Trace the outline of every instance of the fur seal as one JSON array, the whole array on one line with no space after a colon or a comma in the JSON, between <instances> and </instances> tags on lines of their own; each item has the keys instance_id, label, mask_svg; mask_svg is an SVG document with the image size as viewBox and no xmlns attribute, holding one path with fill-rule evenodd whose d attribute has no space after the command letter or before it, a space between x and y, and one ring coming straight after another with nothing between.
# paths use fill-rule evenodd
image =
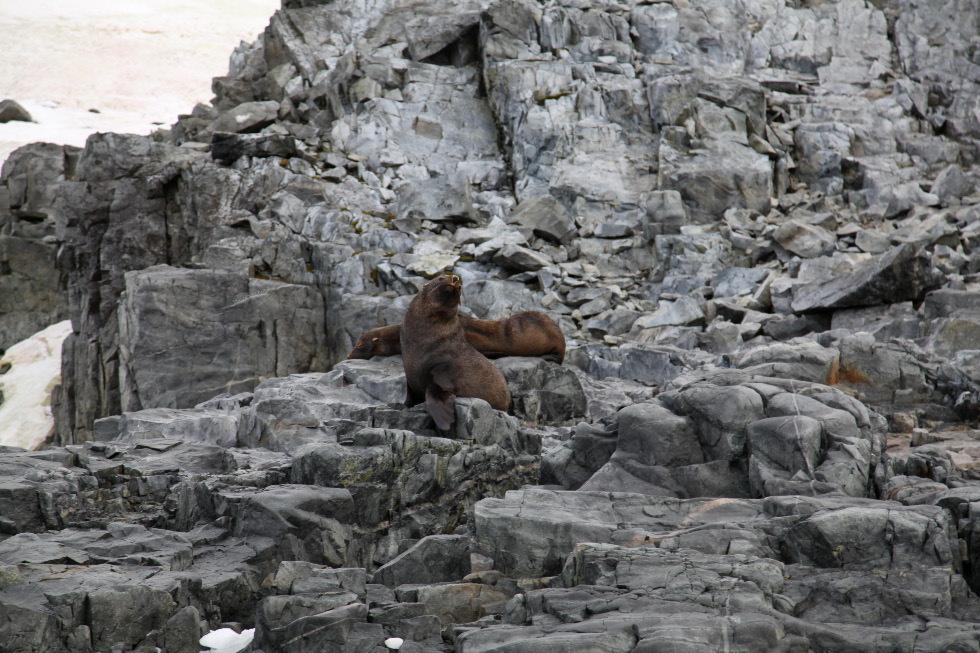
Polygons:
<instances>
[{"instance_id":1,"label":"fur seal","mask_svg":"<svg viewBox=\"0 0 980 653\"><path fill-rule=\"evenodd\" d=\"M486 320L464 317L458 318L470 344L486 357L521 356L541 357L547 360L562 364L565 352L565 340L560 328L550 317L541 312L531 311L516 314L510 317L496 320ZM371 330L362 335L346 358L351 359L366 359L376 355L385 356L401 354L400 325L396 324Z\"/></svg>"},{"instance_id":2,"label":"fur seal","mask_svg":"<svg viewBox=\"0 0 980 653\"><path fill-rule=\"evenodd\" d=\"M406 407L410 407L424 401L437 427L446 431L455 421L454 405L456 396L483 398L495 409L506 411L510 401L509 389L501 371L467 341L457 313L461 295L461 281L457 275L445 275L437 278L426 284L408 306L400 331L400 340L407 385Z\"/></svg>"}]
</instances>

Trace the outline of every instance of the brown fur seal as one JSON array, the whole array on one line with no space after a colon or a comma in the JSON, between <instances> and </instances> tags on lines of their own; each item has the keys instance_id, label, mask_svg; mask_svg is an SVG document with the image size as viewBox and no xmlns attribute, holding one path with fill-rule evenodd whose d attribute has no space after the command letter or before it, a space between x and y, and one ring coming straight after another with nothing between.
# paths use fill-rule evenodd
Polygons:
<instances>
[{"instance_id":1,"label":"brown fur seal","mask_svg":"<svg viewBox=\"0 0 980 653\"><path fill-rule=\"evenodd\" d=\"M458 318L470 344L489 359L507 356L522 356L539 357L562 364L565 352L565 339L558 325L544 313L533 311L516 314L507 318L495 320L485 320L463 317ZM376 355L385 356L401 354L400 325L391 325L370 330L363 335L348 355L347 359L366 359Z\"/></svg>"},{"instance_id":2,"label":"brown fur seal","mask_svg":"<svg viewBox=\"0 0 980 653\"><path fill-rule=\"evenodd\" d=\"M446 431L455 420L455 397L474 397L486 400L493 408L506 411L511 399L505 379L499 369L468 342L457 314L461 295L461 280L453 274L434 279L426 284L409 305L399 332L407 385L406 406L410 407L424 401L437 427Z\"/></svg>"}]
</instances>

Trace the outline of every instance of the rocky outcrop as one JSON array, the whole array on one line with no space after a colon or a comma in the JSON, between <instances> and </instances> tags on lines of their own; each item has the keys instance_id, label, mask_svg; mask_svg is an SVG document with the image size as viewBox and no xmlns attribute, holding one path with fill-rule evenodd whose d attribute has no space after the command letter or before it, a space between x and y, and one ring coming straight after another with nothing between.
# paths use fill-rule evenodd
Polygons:
<instances>
[{"instance_id":1,"label":"rocky outcrop","mask_svg":"<svg viewBox=\"0 0 980 653\"><path fill-rule=\"evenodd\" d=\"M94 134L83 150L35 144L13 154L0 175L0 348L69 316L52 447L36 453L7 447L0 463L0 639L16 651L192 650L180 634L215 627L255 627L254 651L372 650L393 636L413 651L537 650L547 642L563 650L974 650L978 647L977 420L980 415L980 197L977 193L978 4L889 1L587 4L561 1L318 3L286 1L258 40L233 52L228 75L214 79L215 98L152 136ZM424 410L404 410L404 375L399 357L343 360L365 330L397 322L424 281L447 271L462 278L464 312L483 319L544 310L562 329L568 344L564 366L529 357L498 360L513 397L508 416L477 400L459 399L453 430L438 432Z\"/></svg>"}]
</instances>

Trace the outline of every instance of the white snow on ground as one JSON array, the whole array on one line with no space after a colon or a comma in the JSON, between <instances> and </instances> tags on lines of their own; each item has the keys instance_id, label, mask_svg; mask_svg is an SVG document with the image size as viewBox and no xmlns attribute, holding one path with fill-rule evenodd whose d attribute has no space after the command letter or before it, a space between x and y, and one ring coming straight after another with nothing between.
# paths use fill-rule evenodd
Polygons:
<instances>
[{"instance_id":1,"label":"white snow on ground","mask_svg":"<svg viewBox=\"0 0 980 653\"><path fill-rule=\"evenodd\" d=\"M254 629L246 629L240 634L229 628L223 628L210 632L201 638L199 643L209 649L200 653L237 653L251 643L254 637Z\"/></svg>"},{"instance_id":2,"label":"white snow on ground","mask_svg":"<svg viewBox=\"0 0 980 653\"><path fill-rule=\"evenodd\" d=\"M71 331L70 321L64 321L51 326L8 348L0 360L0 371L7 369L0 377L0 391L4 399L0 406L0 445L13 446L34 450L43 445L54 429L54 421L51 410L51 391L61 380L61 357L62 343Z\"/></svg>"},{"instance_id":3,"label":"white snow on ground","mask_svg":"<svg viewBox=\"0 0 980 653\"><path fill-rule=\"evenodd\" d=\"M279 0L141 0L137 2L121 0L34 0L20 2L0 1L0 51L0 99L14 99L31 113L35 123L13 122L0 124L0 162L21 145L39 141L81 146L93 132L146 133L172 124L180 113L189 113L196 103L211 101L211 77L227 75L229 56L240 41L253 42L280 4Z\"/></svg>"}]
</instances>

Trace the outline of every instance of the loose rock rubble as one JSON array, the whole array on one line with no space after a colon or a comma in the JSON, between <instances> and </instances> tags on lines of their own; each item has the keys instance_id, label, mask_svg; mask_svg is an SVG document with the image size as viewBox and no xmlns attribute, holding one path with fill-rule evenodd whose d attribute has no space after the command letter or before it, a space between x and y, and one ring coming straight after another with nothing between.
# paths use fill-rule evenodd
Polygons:
<instances>
[{"instance_id":1,"label":"loose rock rubble","mask_svg":"<svg viewBox=\"0 0 980 653\"><path fill-rule=\"evenodd\" d=\"M55 432L39 452L4 446L0 455L0 641L9 651L198 652L200 635L216 628L255 629L251 652L382 651L386 638L403 638L402 651L876 651L976 651L980 644L980 188L979 183L980 3L881 2L607 3L526 0L314 3L286 0L259 39L234 50L227 75L213 80L215 98L150 136L96 134L83 149L35 143L10 155L0 175L0 352L63 318L72 320L54 399ZM560 325L568 345L563 366L537 358L497 359L513 397L508 415L474 399L458 399L451 431L437 431L424 408L406 409L401 358L344 359L368 329L401 322L408 303L428 279L445 272L461 277L464 313L484 320L543 310Z\"/></svg>"}]
</instances>

